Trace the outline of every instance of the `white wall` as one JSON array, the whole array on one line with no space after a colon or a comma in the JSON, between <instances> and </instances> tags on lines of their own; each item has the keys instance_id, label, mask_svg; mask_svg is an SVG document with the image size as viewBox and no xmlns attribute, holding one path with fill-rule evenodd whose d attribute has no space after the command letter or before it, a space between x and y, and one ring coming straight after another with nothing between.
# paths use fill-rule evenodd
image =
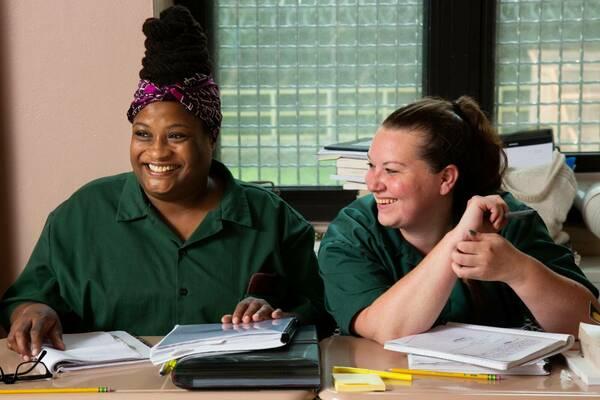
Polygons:
<instances>
[{"instance_id":1,"label":"white wall","mask_svg":"<svg viewBox=\"0 0 600 400\"><path fill-rule=\"evenodd\" d=\"M125 115L136 86L144 49L141 28L143 21L153 14L153 0L50 0L3 0L0 6L0 199L0 294L24 266L44 224L47 214L81 185L92 179L129 170L128 146L130 134L130 125Z\"/></svg>"}]
</instances>

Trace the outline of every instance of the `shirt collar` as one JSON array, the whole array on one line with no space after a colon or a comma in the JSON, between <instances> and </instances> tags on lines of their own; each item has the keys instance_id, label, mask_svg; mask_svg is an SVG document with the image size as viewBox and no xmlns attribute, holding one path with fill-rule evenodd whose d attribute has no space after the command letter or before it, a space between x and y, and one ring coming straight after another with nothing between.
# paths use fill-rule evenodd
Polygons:
<instances>
[{"instance_id":1,"label":"shirt collar","mask_svg":"<svg viewBox=\"0 0 600 400\"><path fill-rule=\"evenodd\" d=\"M219 177L223 183L224 192L218 207L210 213L217 213L216 217L230 222L249 227L253 227L253 222L248 199L245 191L240 182L233 178L231 173L226 166L218 161L213 159L210 170L210 174ZM130 221L146 217L148 215L150 203L147 197L144 193L135 175L131 172L126 180L122 191L116 216L117 221Z\"/></svg>"},{"instance_id":2,"label":"shirt collar","mask_svg":"<svg viewBox=\"0 0 600 400\"><path fill-rule=\"evenodd\" d=\"M130 221L146 217L148 214L149 201L148 201L139 184L137 178L133 173L129 173L126 180L119 200L119 204L116 217L117 221Z\"/></svg>"},{"instance_id":3,"label":"shirt collar","mask_svg":"<svg viewBox=\"0 0 600 400\"><path fill-rule=\"evenodd\" d=\"M211 175L213 174L220 177L224 185L224 191L218 209L221 215L221 219L245 226L249 227L253 226L252 216L250 211L249 202L246 191L242 185L238 180L234 179L231 173L226 166L218 161L214 160L211 166Z\"/></svg>"},{"instance_id":4,"label":"shirt collar","mask_svg":"<svg viewBox=\"0 0 600 400\"><path fill-rule=\"evenodd\" d=\"M374 226L374 230L379 228L386 244L386 248L393 254L393 259L400 260L400 265L409 266L409 270L403 272L406 273L420 263L424 257L416 248L405 239L399 229L395 228L387 227L380 225L377 218L377 207L373 194L368 195L363 197L366 204L370 209Z\"/></svg>"}]
</instances>

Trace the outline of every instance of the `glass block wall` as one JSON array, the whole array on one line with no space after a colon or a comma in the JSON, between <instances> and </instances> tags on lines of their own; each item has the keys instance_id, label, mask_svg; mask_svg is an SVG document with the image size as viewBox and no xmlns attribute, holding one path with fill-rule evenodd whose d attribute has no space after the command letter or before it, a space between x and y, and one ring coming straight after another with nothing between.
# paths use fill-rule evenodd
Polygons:
<instances>
[{"instance_id":1,"label":"glass block wall","mask_svg":"<svg viewBox=\"0 0 600 400\"><path fill-rule=\"evenodd\" d=\"M249 181L262 180L271 181L278 185L322 185L337 184L328 178L334 171L333 162L317 161L316 153L322 145L372 136L379 123L395 108L421 97L422 0L219 0L217 4L217 79L221 88L224 118L220 141L220 157L238 178Z\"/></svg>"},{"instance_id":2,"label":"glass block wall","mask_svg":"<svg viewBox=\"0 0 600 400\"><path fill-rule=\"evenodd\" d=\"M496 88L496 122L501 132L505 133L542 127L552 127L556 142L562 151L600 151L600 0L500 0L498 4Z\"/></svg>"}]
</instances>

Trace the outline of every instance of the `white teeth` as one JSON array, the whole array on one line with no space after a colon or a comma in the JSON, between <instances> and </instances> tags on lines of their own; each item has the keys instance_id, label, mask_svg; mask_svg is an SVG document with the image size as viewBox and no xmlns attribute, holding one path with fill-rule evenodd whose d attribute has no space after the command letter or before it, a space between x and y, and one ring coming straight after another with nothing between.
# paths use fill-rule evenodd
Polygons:
<instances>
[{"instance_id":1,"label":"white teeth","mask_svg":"<svg viewBox=\"0 0 600 400\"><path fill-rule=\"evenodd\" d=\"M175 165L158 165L149 163L148 166L151 171L157 173L162 173L166 172L171 171L177 168L177 166Z\"/></svg>"},{"instance_id":2,"label":"white teeth","mask_svg":"<svg viewBox=\"0 0 600 400\"><path fill-rule=\"evenodd\" d=\"M397 201L397 199L375 199L377 204L391 204Z\"/></svg>"}]
</instances>

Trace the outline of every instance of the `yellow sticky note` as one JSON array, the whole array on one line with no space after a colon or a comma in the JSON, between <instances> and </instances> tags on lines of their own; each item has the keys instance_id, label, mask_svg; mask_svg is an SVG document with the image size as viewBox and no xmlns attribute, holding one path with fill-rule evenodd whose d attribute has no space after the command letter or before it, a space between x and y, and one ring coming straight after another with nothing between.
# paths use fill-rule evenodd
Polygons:
<instances>
[{"instance_id":1,"label":"yellow sticky note","mask_svg":"<svg viewBox=\"0 0 600 400\"><path fill-rule=\"evenodd\" d=\"M333 375L335 386L335 390L338 392L359 392L382 391L386 390L385 384L381 378L374 374L339 373L334 373Z\"/></svg>"}]
</instances>

